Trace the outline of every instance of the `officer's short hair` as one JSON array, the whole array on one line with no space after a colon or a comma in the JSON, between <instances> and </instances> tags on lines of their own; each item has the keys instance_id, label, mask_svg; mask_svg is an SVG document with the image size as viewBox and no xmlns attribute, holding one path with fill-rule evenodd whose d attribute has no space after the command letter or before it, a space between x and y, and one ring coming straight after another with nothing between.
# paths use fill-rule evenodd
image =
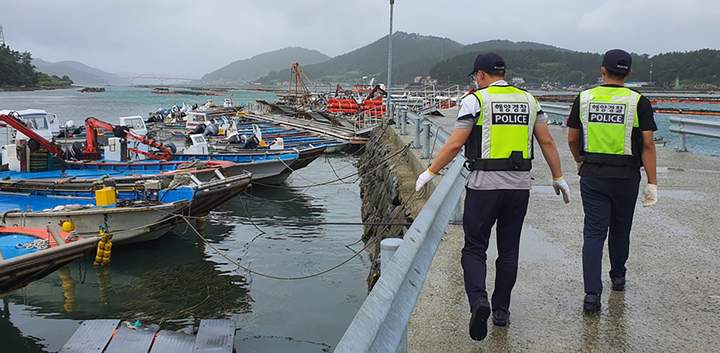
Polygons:
<instances>
[{"instance_id":1,"label":"officer's short hair","mask_svg":"<svg viewBox=\"0 0 720 353\"><path fill-rule=\"evenodd\" d=\"M506 71L504 70L494 70L490 71L484 71L486 74L492 77L503 77L506 75Z\"/></svg>"},{"instance_id":2,"label":"officer's short hair","mask_svg":"<svg viewBox=\"0 0 720 353\"><path fill-rule=\"evenodd\" d=\"M606 70L606 74L609 78L617 80L625 80L630 73L619 73L608 70Z\"/></svg>"}]
</instances>

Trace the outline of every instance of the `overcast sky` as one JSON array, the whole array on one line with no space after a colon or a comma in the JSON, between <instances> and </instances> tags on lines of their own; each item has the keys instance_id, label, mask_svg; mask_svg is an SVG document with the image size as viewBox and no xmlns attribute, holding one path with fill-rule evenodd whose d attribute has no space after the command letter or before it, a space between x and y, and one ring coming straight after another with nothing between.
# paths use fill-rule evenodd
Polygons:
<instances>
[{"instance_id":1,"label":"overcast sky","mask_svg":"<svg viewBox=\"0 0 720 353\"><path fill-rule=\"evenodd\" d=\"M346 53L371 43L388 34L390 7L388 0L201 0L133 0L111 1L85 0L0 0L0 22L4 29L6 43L14 50L31 52L33 56L51 62L74 60L108 72L150 73L195 78L235 61L273 50L294 46L317 50L332 57ZM482 0L397 0L394 6L393 30L447 38L465 44L495 39L537 42L574 50L600 53L615 47L638 53L656 54L665 52L720 48L720 1L716 0L503 0L490 2Z\"/></svg>"}]
</instances>

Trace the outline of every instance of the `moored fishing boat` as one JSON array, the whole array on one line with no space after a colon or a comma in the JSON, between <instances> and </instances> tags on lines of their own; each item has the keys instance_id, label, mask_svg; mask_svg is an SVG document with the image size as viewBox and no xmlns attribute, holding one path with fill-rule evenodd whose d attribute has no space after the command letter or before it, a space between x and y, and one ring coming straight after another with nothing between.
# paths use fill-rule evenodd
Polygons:
<instances>
[{"instance_id":1,"label":"moored fishing boat","mask_svg":"<svg viewBox=\"0 0 720 353\"><path fill-rule=\"evenodd\" d=\"M7 195L39 197L47 197L58 201L58 206L62 206L63 201L71 198L88 202L96 202L96 193L110 186L115 194L117 202L121 204L128 201L155 200L161 202L170 202L182 199L190 201L189 210L185 215L196 216L201 216L247 189L250 185L251 173L244 172L237 175L226 177L220 173L216 173L214 180L203 181L199 180L192 174L177 174L173 177L162 179L150 177L141 179L120 177L116 178L110 177L106 178L59 180L35 179L8 179L0 180L0 190Z\"/></svg>"},{"instance_id":2,"label":"moored fishing boat","mask_svg":"<svg viewBox=\"0 0 720 353\"><path fill-rule=\"evenodd\" d=\"M78 238L68 233L54 230L50 227L39 228L19 227L0 227L0 294L24 287L29 283L39 279L53 272L59 268L80 257L95 247L99 239L95 237L89 238Z\"/></svg>"},{"instance_id":3,"label":"moored fishing boat","mask_svg":"<svg viewBox=\"0 0 720 353\"><path fill-rule=\"evenodd\" d=\"M237 149L211 150L205 139L202 135L190 135L192 144L182 152L174 155L174 159L183 161L192 160L208 160L231 161L236 163L235 169L247 165L254 174L253 182L265 184L280 184L294 171L305 167L324 153L326 146L311 147L299 149L277 149L255 150ZM269 167L273 167L273 174L269 176L258 174L254 171L265 164Z\"/></svg>"},{"instance_id":4,"label":"moored fishing boat","mask_svg":"<svg viewBox=\"0 0 720 353\"><path fill-rule=\"evenodd\" d=\"M96 237L101 226L108 228L114 235L114 243L129 243L153 240L165 234L173 226L179 222L178 217L190 207L190 201L182 200L166 203L146 201L135 201L119 207L99 207L93 204L93 200L74 198L59 198L35 196L2 194L0 198L0 202L2 214L0 221L3 225L9 226L32 227L44 227L49 223L57 225L61 225L66 222L72 223L78 235L84 237ZM83 204L77 203L78 199ZM33 212L33 207L38 210Z\"/></svg>"}]
</instances>

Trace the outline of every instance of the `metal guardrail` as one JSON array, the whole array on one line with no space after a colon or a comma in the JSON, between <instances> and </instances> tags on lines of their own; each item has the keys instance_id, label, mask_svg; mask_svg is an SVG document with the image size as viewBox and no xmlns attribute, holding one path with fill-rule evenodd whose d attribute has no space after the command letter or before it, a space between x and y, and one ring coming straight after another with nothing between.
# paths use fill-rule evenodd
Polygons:
<instances>
[{"instance_id":1,"label":"metal guardrail","mask_svg":"<svg viewBox=\"0 0 720 353\"><path fill-rule=\"evenodd\" d=\"M566 118L568 117L571 110L571 107L567 105L559 104L544 103L540 103L543 111L548 114L553 115L557 115Z\"/></svg>"},{"instance_id":2,"label":"metal guardrail","mask_svg":"<svg viewBox=\"0 0 720 353\"><path fill-rule=\"evenodd\" d=\"M381 276L366 299L335 349L335 353L354 352L407 352L407 325L426 278L431 263L448 223L462 217L460 201L467 172L463 165L465 160L460 154L449 166L441 181L410 227L396 251L387 264L383 262ZM417 148L423 147L428 148L431 143L437 143L440 148L451 135L426 119L405 109L394 109L396 126L401 129L401 134L406 135L408 123L414 126ZM425 136L420 144L419 134ZM435 141L431 141L431 135Z\"/></svg>"},{"instance_id":3,"label":"metal guardrail","mask_svg":"<svg viewBox=\"0 0 720 353\"><path fill-rule=\"evenodd\" d=\"M720 139L720 122L672 117L669 120L671 124L668 130L679 134L679 139L677 151L682 152L687 152L686 143L686 135L693 135L712 138Z\"/></svg>"},{"instance_id":4,"label":"metal guardrail","mask_svg":"<svg viewBox=\"0 0 720 353\"><path fill-rule=\"evenodd\" d=\"M440 89L435 85L431 85L412 91L405 92L405 96L392 96L392 103L397 106L402 106L416 113L433 110L437 108L448 108L456 105L465 92L461 90L459 85L450 86L446 88Z\"/></svg>"},{"instance_id":5,"label":"metal guardrail","mask_svg":"<svg viewBox=\"0 0 720 353\"><path fill-rule=\"evenodd\" d=\"M396 352L403 342L408 322L425 280L430 265L455 206L460 198L463 188L461 173L463 164L461 159L456 159L405 235L404 239L363 304L335 349L335 353L354 352L375 352L379 353Z\"/></svg>"}]
</instances>

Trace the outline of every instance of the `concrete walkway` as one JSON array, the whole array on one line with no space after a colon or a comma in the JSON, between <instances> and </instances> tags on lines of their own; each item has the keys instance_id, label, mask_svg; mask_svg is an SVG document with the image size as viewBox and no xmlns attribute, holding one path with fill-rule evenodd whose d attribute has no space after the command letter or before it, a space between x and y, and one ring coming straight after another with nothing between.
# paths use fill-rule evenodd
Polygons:
<instances>
[{"instance_id":1,"label":"concrete walkway","mask_svg":"<svg viewBox=\"0 0 720 353\"><path fill-rule=\"evenodd\" d=\"M460 256L463 240L462 226L449 225L434 260L426 282L409 324L409 352L516 352L581 351L585 352L650 351L720 351L720 240L720 189L720 159L678 152L668 148L658 148L659 203L652 207L643 209L638 199L631 241L630 258L627 264L627 288L625 292L611 292L609 278L604 278L605 292L602 296L602 313L589 316L582 312L583 289L581 259L583 213L579 190L579 178L566 143L567 130L558 126L549 126L560 151L565 178L571 189L571 203L566 205L552 190L550 173L537 145L533 173L534 181L528 213L523 227L518 280L512 296L510 326L503 328L490 325L488 338L478 343L468 336L469 307L464 290ZM493 235L488 256L488 290L493 291L495 244ZM420 150L413 150L408 162L421 172L429 161L419 159ZM432 118L451 131L455 116L451 111L447 118ZM605 247L604 274L610 271ZM412 139L412 135L399 137L405 144Z\"/></svg>"}]
</instances>

